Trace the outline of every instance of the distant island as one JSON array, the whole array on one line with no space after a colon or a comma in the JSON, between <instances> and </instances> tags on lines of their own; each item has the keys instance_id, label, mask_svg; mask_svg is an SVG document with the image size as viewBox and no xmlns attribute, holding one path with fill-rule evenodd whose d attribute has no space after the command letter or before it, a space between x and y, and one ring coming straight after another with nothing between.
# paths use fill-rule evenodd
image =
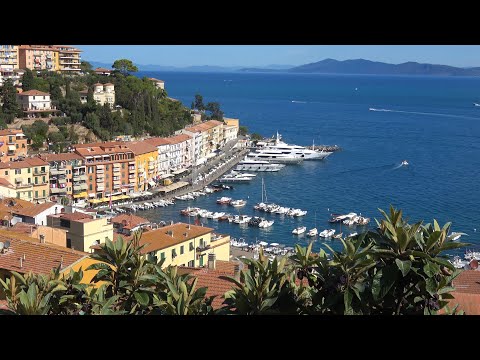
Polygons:
<instances>
[{"instance_id":1,"label":"distant island","mask_svg":"<svg viewBox=\"0 0 480 360\"><path fill-rule=\"evenodd\" d=\"M462 68L445 65L421 63L415 62L407 62L400 64L392 64L361 59L347 60L341 61L333 59L325 59L320 61L299 66L285 65L269 65L261 67L246 67L234 66L228 67L207 65L182 67L158 65L146 65L138 64L137 67L141 71L182 72L264 72L273 73L277 72L298 73L348 74L392 75L419 75L442 76L480 76L480 67ZM109 67L111 65L93 61L89 62L95 67Z\"/></svg>"}]
</instances>

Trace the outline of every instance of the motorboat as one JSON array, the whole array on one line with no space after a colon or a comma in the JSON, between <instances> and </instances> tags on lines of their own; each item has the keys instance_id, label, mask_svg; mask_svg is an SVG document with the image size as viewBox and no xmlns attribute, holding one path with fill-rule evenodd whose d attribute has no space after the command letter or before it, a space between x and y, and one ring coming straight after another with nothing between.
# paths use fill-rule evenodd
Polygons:
<instances>
[{"instance_id":1,"label":"motorboat","mask_svg":"<svg viewBox=\"0 0 480 360\"><path fill-rule=\"evenodd\" d=\"M321 232L320 232L319 236L322 237L326 238L331 237L335 234L335 229L326 229Z\"/></svg>"},{"instance_id":2,"label":"motorboat","mask_svg":"<svg viewBox=\"0 0 480 360\"><path fill-rule=\"evenodd\" d=\"M230 203L229 204L234 207L240 207L245 206L247 202L245 200L241 200L241 199L239 200L234 200L230 201Z\"/></svg>"},{"instance_id":3,"label":"motorboat","mask_svg":"<svg viewBox=\"0 0 480 360\"><path fill-rule=\"evenodd\" d=\"M306 231L306 227L304 226L300 226L302 227L298 227L293 230L292 233L293 234L299 235L305 232Z\"/></svg>"},{"instance_id":4,"label":"motorboat","mask_svg":"<svg viewBox=\"0 0 480 360\"><path fill-rule=\"evenodd\" d=\"M408 161L407 160L403 160L401 164L403 166L405 166L409 165Z\"/></svg>"},{"instance_id":5,"label":"motorboat","mask_svg":"<svg viewBox=\"0 0 480 360\"><path fill-rule=\"evenodd\" d=\"M356 232L352 232L354 233L349 233L351 234L347 235L347 238L351 238L358 235L358 233Z\"/></svg>"},{"instance_id":6,"label":"motorboat","mask_svg":"<svg viewBox=\"0 0 480 360\"><path fill-rule=\"evenodd\" d=\"M276 172L286 166L283 164L270 162L268 161L262 160L248 159L247 156L244 160L239 162L236 167L234 171L245 171L268 172Z\"/></svg>"},{"instance_id":7,"label":"motorboat","mask_svg":"<svg viewBox=\"0 0 480 360\"><path fill-rule=\"evenodd\" d=\"M235 173L237 174L227 174L221 177L218 181L221 182L248 182L252 180L254 178L251 176L246 176L240 173Z\"/></svg>"},{"instance_id":8,"label":"motorboat","mask_svg":"<svg viewBox=\"0 0 480 360\"><path fill-rule=\"evenodd\" d=\"M268 221L269 220L265 220L261 221L258 225L259 228L267 228L273 225L274 224L274 220Z\"/></svg>"},{"instance_id":9,"label":"motorboat","mask_svg":"<svg viewBox=\"0 0 480 360\"><path fill-rule=\"evenodd\" d=\"M251 159L271 162L275 163L279 163L296 164L301 162L304 160L304 156L299 156L292 154L286 154L279 150L267 149L261 149L254 152L247 153L247 157Z\"/></svg>"},{"instance_id":10,"label":"motorboat","mask_svg":"<svg viewBox=\"0 0 480 360\"><path fill-rule=\"evenodd\" d=\"M317 236L318 232L317 228L312 228L314 229L310 229L307 234L307 236L312 237L313 237Z\"/></svg>"},{"instance_id":11,"label":"motorboat","mask_svg":"<svg viewBox=\"0 0 480 360\"><path fill-rule=\"evenodd\" d=\"M449 235L449 237L451 241L455 241L459 239L462 235L464 235L463 233L453 232Z\"/></svg>"},{"instance_id":12,"label":"motorboat","mask_svg":"<svg viewBox=\"0 0 480 360\"><path fill-rule=\"evenodd\" d=\"M231 198L227 197L222 197L216 200L217 204L230 204L232 200Z\"/></svg>"}]
</instances>

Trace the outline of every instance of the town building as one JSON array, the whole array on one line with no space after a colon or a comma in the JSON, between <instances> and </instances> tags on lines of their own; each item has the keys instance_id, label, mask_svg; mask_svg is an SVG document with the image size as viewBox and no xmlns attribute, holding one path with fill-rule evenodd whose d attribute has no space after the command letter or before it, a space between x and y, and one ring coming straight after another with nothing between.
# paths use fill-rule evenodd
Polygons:
<instances>
[{"instance_id":1,"label":"town building","mask_svg":"<svg viewBox=\"0 0 480 360\"><path fill-rule=\"evenodd\" d=\"M171 171L176 171L190 167L192 165L193 155L193 142L192 137L186 134L178 134L165 139L170 143L170 152L169 158L171 159L169 165Z\"/></svg>"},{"instance_id":2,"label":"town building","mask_svg":"<svg viewBox=\"0 0 480 360\"><path fill-rule=\"evenodd\" d=\"M224 144L223 131L223 122L215 120L210 120L200 124L187 127L179 132L192 136L191 133L201 133L201 143L199 151L198 158L202 161L211 157L216 156L214 152L218 149Z\"/></svg>"},{"instance_id":3,"label":"town building","mask_svg":"<svg viewBox=\"0 0 480 360\"><path fill-rule=\"evenodd\" d=\"M57 111L54 106L53 108L51 103L50 94L36 90L30 90L17 94L17 100L22 111L28 117L39 117L43 114L55 113Z\"/></svg>"},{"instance_id":4,"label":"town building","mask_svg":"<svg viewBox=\"0 0 480 360\"><path fill-rule=\"evenodd\" d=\"M118 142L108 142L104 143L79 144L75 145L75 153L79 154L84 160L86 166L87 184L87 190L89 202L93 204L106 203L111 200L107 197L119 195L129 197L125 195L137 191L137 178L136 161L135 156L131 149L124 143Z\"/></svg>"},{"instance_id":5,"label":"town building","mask_svg":"<svg viewBox=\"0 0 480 360\"><path fill-rule=\"evenodd\" d=\"M137 191L142 191L156 186L155 180L158 174L158 161L157 156L158 152L157 147L145 141L131 142L126 143L129 149L134 153L135 157Z\"/></svg>"},{"instance_id":6,"label":"town building","mask_svg":"<svg viewBox=\"0 0 480 360\"><path fill-rule=\"evenodd\" d=\"M115 95L114 84L110 83L103 84L99 83L95 83L94 86L93 98L98 104L102 106L105 104L107 104L113 109L115 101Z\"/></svg>"},{"instance_id":7,"label":"town building","mask_svg":"<svg viewBox=\"0 0 480 360\"><path fill-rule=\"evenodd\" d=\"M158 89L160 89L164 90L165 88L165 82L162 80L161 80L154 78L148 78L149 80L153 82Z\"/></svg>"},{"instance_id":8,"label":"town building","mask_svg":"<svg viewBox=\"0 0 480 360\"><path fill-rule=\"evenodd\" d=\"M46 225L47 221L46 219L48 215L64 213L64 206L62 205L50 202L46 202L41 204L35 204L31 207L27 207L14 210L10 210L13 217L12 222L17 223L24 223L40 225Z\"/></svg>"},{"instance_id":9,"label":"town building","mask_svg":"<svg viewBox=\"0 0 480 360\"><path fill-rule=\"evenodd\" d=\"M19 68L24 69L28 69L38 71L44 70L53 71L57 71L60 69L59 60L59 54L58 50L51 45L18 45L18 60Z\"/></svg>"},{"instance_id":10,"label":"town building","mask_svg":"<svg viewBox=\"0 0 480 360\"><path fill-rule=\"evenodd\" d=\"M19 70L18 49L18 45L0 45L0 87L6 79L12 79L15 86L19 83L20 77Z\"/></svg>"},{"instance_id":11,"label":"town building","mask_svg":"<svg viewBox=\"0 0 480 360\"><path fill-rule=\"evenodd\" d=\"M58 64L58 68L56 70L64 74L77 74L81 72L80 63L81 65L81 58L80 54L82 50L71 46L61 45L54 45L53 48L57 52Z\"/></svg>"},{"instance_id":12,"label":"town building","mask_svg":"<svg viewBox=\"0 0 480 360\"><path fill-rule=\"evenodd\" d=\"M189 131L189 127L185 129L182 129L175 132L176 135L183 134L190 136L191 140L192 149L191 150L192 161L192 165L197 166L207 161L206 157L202 157L202 151L203 137L202 132Z\"/></svg>"},{"instance_id":13,"label":"town building","mask_svg":"<svg viewBox=\"0 0 480 360\"><path fill-rule=\"evenodd\" d=\"M144 218L131 214L121 214L111 218L111 222L113 226L117 233L122 234L127 236L131 236L134 232L141 229L146 226L150 225L150 221Z\"/></svg>"},{"instance_id":14,"label":"town building","mask_svg":"<svg viewBox=\"0 0 480 360\"><path fill-rule=\"evenodd\" d=\"M23 158L27 157L28 147L27 137L23 134L22 130L4 129L0 131L0 161L5 162L17 160Z\"/></svg>"},{"instance_id":15,"label":"town building","mask_svg":"<svg viewBox=\"0 0 480 360\"><path fill-rule=\"evenodd\" d=\"M99 218L97 219L90 215L78 212L73 212L75 213L51 215L47 216L47 225L54 228L62 229L67 231L67 247L86 252L91 252L90 246L102 244L108 239L113 240L113 225L105 218Z\"/></svg>"},{"instance_id":16,"label":"town building","mask_svg":"<svg viewBox=\"0 0 480 360\"><path fill-rule=\"evenodd\" d=\"M14 186L16 193L16 198L37 203L42 203L46 201L49 196L49 164L38 157L33 157L18 161L12 161L4 163L0 163L0 178L4 179Z\"/></svg>"},{"instance_id":17,"label":"town building","mask_svg":"<svg viewBox=\"0 0 480 360\"><path fill-rule=\"evenodd\" d=\"M206 227L181 223L177 223L154 230L148 231L143 233L140 240L140 245L145 245L141 251L157 261L164 259L163 267L170 265L177 266L200 267L207 265L207 256L211 253L216 255L216 259L221 260L228 261L230 256L230 236L214 234L214 229Z\"/></svg>"},{"instance_id":18,"label":"town building","mask_svg":"<svg viewBox=\"0 0 480 360\"><path fill-rule=\"evenodd\" d=\"M196 110L191 110L191 114L192 122L193 125L197 125L201 123L202 121L202 113L200 111Z\"/></svg>"},{"instance_id":19,"label":"town building","mask_svg":"<svg viewBox=\"0 0 480 360\"><path fill-rule=\"evenodd\" d=\"M156 147L157 151L157 171L161 178L169 174L170 164L170 142L166 138L157 137L151 138L145 140L144 142Z\"/></svg>"},{"instance_id":20,"label":"town building","mask_svg":"<svg viewBox=\"0 0 480 360\"><path fill-rule=\"evenodd\" d=\"M37 242L58 245L66 248L67 231L62 229L55 228L44 225L38 225L29 223L19 222L14 225L15 226L0 229L0 234L5 233L1 231L7 231L6 236L11 234L13 232L19 233L30 237L37 240Z\"/></svg>"},{"instance_id":21,"label":"town building","mask_svg":"<svg viewBox=\"0 0 480 360\"><path fill-rule=\"evenodd\" d=\"M111 70L104 68L99 67L98 69L97 67L94 71L97 75L110 76L112 72Z\"/></svg>"},{"instance_id":22,"label":"town building","mask_svg":"<svg viewBox=\"0 0 480 360\"><path fill-rule=\"evenodd\" d=\"M39 157L50 164L50 200L62 203L64 198L68 199L68 203L75 205L86 205L88 198L88 188L86 170L85 159L77 153L62 153L58 154L41 154Z\"/></svg>"}]
</instances>

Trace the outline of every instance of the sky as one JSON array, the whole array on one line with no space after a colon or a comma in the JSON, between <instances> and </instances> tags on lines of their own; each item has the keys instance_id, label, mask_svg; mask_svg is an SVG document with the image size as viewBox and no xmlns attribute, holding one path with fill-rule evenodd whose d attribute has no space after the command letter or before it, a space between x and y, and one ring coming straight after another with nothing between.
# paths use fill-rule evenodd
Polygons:
<instances>
[{"instance_id":1,"label":"sky","mask_svg":"<svg viewBox=\"0 0 480 360\"><path fill-rule=\"evenodd\" d=\"M342 60L363 58L369 60L396 64L409 61L465 67L480 66L480 46L476 45L74 45L83 50L82 58L88 61L111 63L115 60L121 58L131 59L136 64L149 65L147 64L182 67L196 65L227 66L265 66L273 64L288 65L300 65L318 61L328 58Z\"/></svg>"}]
</instances>

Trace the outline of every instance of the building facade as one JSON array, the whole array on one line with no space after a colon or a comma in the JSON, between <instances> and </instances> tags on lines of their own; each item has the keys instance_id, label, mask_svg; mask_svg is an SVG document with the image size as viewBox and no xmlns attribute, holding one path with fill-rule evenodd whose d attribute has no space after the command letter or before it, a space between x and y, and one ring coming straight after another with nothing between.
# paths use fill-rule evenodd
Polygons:
<instances>
[{"instance_id":1,"label":"building facade","mask_svg":"<svg viewBox=\"0 0 480 360\"><path fill-rule=\"evenodd\" d=\"M153 82L158 89L160 89L164 90L165 88L165 82L162 80L161 80L154 78L149 78L149 80Z\"/></svg>"},{"instance_id":2,"label":"building facade","mask_svg":"<svg viewBox=\"0 0 480 360\"><path fill-rule=\"evenodd\" d=\"M0 161L5 162L17 160L23 158L27 157L28 147L27 139L21 130L5 129L0 131Z\"/></svg>"},{"instance_id":3,"label":"building facade","mask_svg":"<svg viewBox=\"0 0 480 360\"><path fill-rule=\"evenodd\" d=\"M165 139L171 144L170 151L170 157L172 160L170 163L171 170L185 169L192 166L193 162L194 142L191 136L184 134L178 134Z\"/></svg>"},{"instance_id":4,"label":"building facade","mask_svg":"<svg viewBox=\"0 0 480 360\"><path fill-rule=\"evenodd\" d=\"M99 105L104 106L102 105L107 104L112 108L113 108L115 103L115 95L114 84L110 83L102 84L97 82L94 86L93 98Z\"/></svg>"},{"instance_id":5,"label":"building facade","mask_svg":"<svg viewBox=\"0 0 480 360\"><path fill-rule=\"evenodd\" d=\"M81 65L81 58L80 54L82 50L71 46L61 45L52 46L56 52L56 61L58 61L56 70L62 73L67 74L77 74L81 72L80 63Z\"/></svg>"},{"instance_id":6,"label":"building facade","mask_svg":"<svg viewBox=\"0 0 480 360\"><path fill-rule=\"evenodd\" d=\"M14 186L16 193L16 198L22 199L30 202L41 203L45 202L49 196L49 164L43 160L37 157L32 157L24 160L2 163L0 163L0 178L4 179Z\"/></svg>"},{"instance_id":7,"label":"building facade","mask_svg":"<svg viewBox=\"0 0 480 360\"><path fill-rule=\"evenodd\" d=\"M80 57L81 50L70 46L62 45L18 45L18 67L22 69L27 69L39 71L42 70L55 71L67 74L74 74L80 72L81 56Z\"/></svg>"},{"instance_id":8,"label":"building facade","mask_svg":"<svg viewBox=\"0 0 480 360\"><path fill-rule=\"evenodd\" d=\"M3 86L3 81L9 78L13 80L14 84L18 84L19 78L16 72L19 68L18 57L18 45L0 45L0 86Z\"/></svg>"},{"instance_id":9,"label":"building facade","mask_svg":"<svg viewBox=\"0 0 480 360\"><path fill-rule=\"evenodd\" d=\"M169 174L170 162L170 142L164 138L157 137L155 138L150 138L145 140L145 142L151 145L156 147L157 151L157 171L160 176Z\"/></svg>"},{"instance_id":10,"label":"building facade","mask_svg":"<svg viewBox=\"0 0 480 360\"><path fill-rule=\"evenodd\" d=\"M135 155L135 161L137 184L137 191L143 191L153 187L156 185L155 180L158 174L158 161L157 157L158 151L156 147L146 142L129 142L126 143L128 147Z\"/></svg>"},{"instance_id":11,"label":"building facade","mask_svg":"<svg viewBox=\"0 0 480 360\"><path fill-rule=\"evenodd\" d=\"M28 117L34 117L41 116L42 113L53 113L57 111L51 104L50 94L36 90L30 90L17 94L17 100L22 111Z\"/></svg>"},{"instance_id":12,"label":"building facade","mask_svg":"<svg viewBox=\"0 0 480 360\"><path fill-rule=\"evenodd\" d=\"M170 265L175 266L202 267L207 265L207 258L209 253L214 253L218 260L228 261L230 256L230 236L226 235L218 235L213 233L214 229L205 227L181 223L177 223L154 230L144 232L140 240L140 244L145 246L142 250L143 253L159 261L164 258L163 268Z\"/></svg>"},{"instance_id":13,"label":"building facade","mask_svg":"<svg viewBox=\"0 0 480 360\"><path fill-rule=\"evenodd\" d=\"M68 231L67 236L67 247L77 250L87 252L91 252L90 247L96 245L104 243L108 237L108 239L113 240L113 225L108 222L107 218L100 218L96 219L90 215L77 212L69 214L60 214L47 216L47 225L56 228L62 229Z\"/></svg>"}]
</instances>

